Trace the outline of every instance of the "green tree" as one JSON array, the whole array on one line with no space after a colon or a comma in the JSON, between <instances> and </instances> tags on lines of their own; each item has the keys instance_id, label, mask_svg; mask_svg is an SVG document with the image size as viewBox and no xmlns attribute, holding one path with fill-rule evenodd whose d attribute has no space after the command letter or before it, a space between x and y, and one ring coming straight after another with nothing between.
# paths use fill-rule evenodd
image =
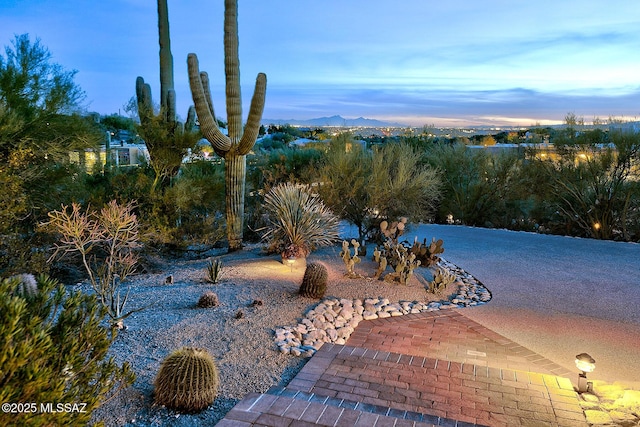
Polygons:
<instances>
[{"instance_id":1,"label":"green tree","mask_svg":"<svg viewBox=\"0 0 640 427\"><path fill-rule=\"evenodd\" d=\"M76 150L84 153L85 148L97 148L101 137L93 120L79 115L84 94L74 81L75 71L67 71L53 62L51 53L37 39L33 43L27 34L17 36L0 57L0 180L3 184L1 197L3 201L0 217L0 271L7 272L29 267L32 271L41 271L43 264L35 266L37 252L31 249L38 244L33 240L36 223L45 218L53 202L58 205L81 197L84 170L70 163L69 153Z\"/></svg>"},{"instance_id":2,"label":"green tree","mask_svg":"<svg viewBox=\"0 0 640 427\"><path fill-rule=\"evenodd\" d=\"M334 138L326 155L320 173L322 185L319 190L324 201L339 217L358 227L359 238L361 242L372 227L371 220L373 216L368 185L372 166L372 153L358 146L350 151L345 150L348 143L352 143L352 135L344 133Z\"/></svg>"},{"instance_id":3,"label":"green tree","mask_svg":"<svg viewBox=\"0 0 640 427\"><path fill-rule=\"evenodd\" d=\"M38 405L37 410L30 413L23 411L12 413L5 411L0 415L1 425L40 426L65 425L85 425L89 422L92 411L117 391L132 384L135 377L128 364L118 366L112 357L107 357L108 350L115 338L116 331L101 325L106 313L94 296L75 291L69 294L61 284L43 276L36 279L28 274L13 278L0 280L0 402L33 402ZM59 412L41 413L39 404L78 404L84 412Z\"/></svg>"},{"instance_id":4,"label":"green tree","mask_svg":"<svg viewBox=\"0 0 640 427\"><path fill-rule=\"evenodd\" d=\"M27 34L16 36L11 46L5 47L5 55L0 57L0 174L7 174L16 178L15 184L25 192L25 214L37 207L36 200L60 183L55 178L65 177L59 173L59 167L68 168L70 151L96 147L99 140L97 129L91 121L78 115L84 94L73 80L76 71L66 71L59 65L51 62L51 53L37 40L32 44Z\"/></svg>"},{"instance_id":5,"label":"green tree","mask_svg":"<svg viewBox=\"0 0 640 427\"><path fill-rule=\"evenodd\" d=\"M453 219L467 225L511 226L512 221L523 216L520 194L520 181L522 177L520 173L521 160L517 154L510 153L492 154L484 150L473 150L462 144L435 144L425 153L425 158L428 163L439 170L443 184L442 195L438 210L438 221L442 222L452 214Z\"/></svg>"},{"instance_id":6,"label":"green tree","mask_svg":"<svg viewBox=\"0 0 640 427\"><path fill-rule=\"evenodd\" d=\"M640 134L616 131L609 134L609 143L605 144L601 142L603 138L601 131L583 133L575 139L573 144L562 145L557 147L560 158L557 162L539 161L543 167L550 186L548 191L553 195L554 205L566 222L567 230L577 229L585 236L602 239L621 237L627 240L631 239L632 231L636 229L634 219L640 204L640 195L637 175L640 162Z\"/></svg>"}]
</instances>

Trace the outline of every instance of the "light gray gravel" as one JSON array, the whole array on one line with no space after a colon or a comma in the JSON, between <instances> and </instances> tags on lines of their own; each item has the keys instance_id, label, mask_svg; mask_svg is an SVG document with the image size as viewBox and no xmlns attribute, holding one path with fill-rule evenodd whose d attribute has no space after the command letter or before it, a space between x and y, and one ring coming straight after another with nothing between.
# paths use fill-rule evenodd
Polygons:
<instances>
[{"instance_id":1,"label":"light gray gravel","mask_svg":"<svg viewBox=\"0 0 640 427\"><path fill-rule=\"evenodd\" d=\"M109 426L212 426L248 392L265 392L271 385L286 384L305 363L304 359L281 354L273 342L273 329L293 325L318 302L297 296L304 266L285 267L274 257L260 256L257 247L239 254L225 255L225 278L219 285L210 285L203 281L206 260L173 262L161 274L138 276L133 281L130 308L154 302L152 307L126 319L128 329L121 333L110 351L120 361L129 361L138 377L135 384L99 409L94 417ZM444 238L445 258L475 276L492 292L493 300L486 305L464 309L463 314L518 343L569 369L573 369L573 356L585 350L597 360L596 370L589 378L631 382L634 387L640 384L640 314L640 245L456 226L422 225L406 232L410 241L414 236ZM220 394L210 408L197 415L178 414L152 405L153 381L163 358L181 346L203 347L212 353L217 361L221 376ZM423 284L416 280L406 287L368 280L351 280L343 277L344 268L338 255L340 248L334 247L311 255L310 260L320 260L330 267L328 296L347 298L386 297L393 301L428 299ZM211 289L219 295L221 306L211 309L195 309L200 294ZM370 260L357 265L357 271L370 275L376 268ZM175 278L174 285L164 285L164 278L171 273ZM256 298L264 301L262 306L248 307ZM244 312L243 319L234 319L238 309Z\"/></svg>"},{"instance_id":2,"label":"light gray gravel","mask_svg":"<svg viewBox=\"0 0 640 427\"><path fill-rule=\"evenodd\" d=\"M285 266L274 256L262 256L258 247L237 253L221 256L224 264L224 278L219 284L214 285L204 282L206 260L172 262L161 274L141 275L132 280L129 307L133 308L153 303L151 307L133 315L125 320L126 330L120 333L110 351L119 362L129 362L137 376L136 383L94 412L94 419L102 421L108 426L212 426L249 392L264 392L274 385L286 385L306 362L304 358L281 354L274 342L274 329L295 324L319 301L300 297L298 291L305 265ZM153 382L162 360L172 351L183 346L203 347L214 356L221 374L219 395L212 406L199 414L191 415L179 414L153 405ZM345 269L339 256L340 247L336 246L312 254L308 259L323 262L329 269L327 297L350 298L385 297L393 301L426 301L443 298L445 294L435 296L425 291L424 283L415 278L407 286L393 285L380 281L344 278ZM195 308L198 297L209 289L217 294L221 303L220 307L205 309ZM376 264L366 259L355 268L362 274L372 275ZM165 276L174 275L174 285L164 285ZM254 300L262 300L262 305L249 307ZM241 319L234 318L239 309L244 313Z\"/></svg>"}]
</instances>

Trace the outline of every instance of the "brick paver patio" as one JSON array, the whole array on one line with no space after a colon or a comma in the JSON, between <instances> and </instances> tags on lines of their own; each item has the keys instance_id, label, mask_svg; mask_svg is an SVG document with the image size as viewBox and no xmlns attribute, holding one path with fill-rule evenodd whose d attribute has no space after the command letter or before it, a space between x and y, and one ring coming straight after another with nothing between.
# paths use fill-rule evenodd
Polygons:
<instances>
[{"instance_id":1,"label":"brick paver patio","mask_svg":"<svg viewBox=\"0 0 640 427\"><path fill-rule=\"evenodd\" d=\"M565 376L574 374L468 319L457 309L361 322L345 346L326 344L312 357L287 387L274 387L267 394L249 394L231 410L218 426L308 426L312 425L341 426L472 426L588 426L572 384Z\"/></svg>"}]
</instances>

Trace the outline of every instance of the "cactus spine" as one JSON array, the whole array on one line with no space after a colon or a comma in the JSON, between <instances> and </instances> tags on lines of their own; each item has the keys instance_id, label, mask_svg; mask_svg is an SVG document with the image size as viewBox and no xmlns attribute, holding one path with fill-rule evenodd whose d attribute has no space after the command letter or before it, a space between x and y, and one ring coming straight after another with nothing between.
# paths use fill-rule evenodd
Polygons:
<instances>
[{"instance_id":1,"label":"cactus spine","mask_svg":"<svg viewBox=\"0 0 640 427\"><path fill-rule=\"evenodd\" d=\"M218 127L210 92L207 72L200 72L197 55L191 53L187 57L190 86L202 134L210 142L216 153L225 159L226 215L229 252L242 249L246 163L246 155L254 145L257 137L265 101L266 87L266 76L263 72L258 74L246 125L243 132L238 44L237 0L225 0L224 39L227 119L228 123L228 135L224 135Z\"/></svg>"},{"instance_id":2,"label":"cactus spine","mask_svg":"<svg viewBox=\"0 0 640 427\"><path fill-rule=\"evenodd\" d=\"M326 267L318 263L309 263L306 268L301 286L299 292L302 296L310 298L322 298L326 291L328 275Z\"/></svg>"},{"instance_id":3,"label":"cactus spine","mask_svg":"<svg viewBox=\"0 0 640 427\"><path fill-rule=\"evenodd\" d=\"M204 349L186 347L172 353L163 361L155 381L155 403L175 410L187 412L198 412L208 407L214 400L217 395L219 380L218 371L212 356Z\"/></svg>"}]
</instances>

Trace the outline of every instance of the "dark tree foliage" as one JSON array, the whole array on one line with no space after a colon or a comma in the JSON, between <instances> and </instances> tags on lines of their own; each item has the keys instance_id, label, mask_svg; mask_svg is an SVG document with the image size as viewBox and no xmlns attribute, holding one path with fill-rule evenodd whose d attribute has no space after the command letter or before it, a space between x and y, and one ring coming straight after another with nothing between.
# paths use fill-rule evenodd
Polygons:
<instances>
[{"instance_id":1,"label":"dark tree foliage","mask_svg":"<svg viewBox=\"0 0 640 427\"><path fill-rule=\"evenodd\" d=\"M37 39L33 43L25 33L16 37L0 56L0 181L3 185L0 210L0 271L14 271L18 268L5 263L28 264L32 255L21 242L32 239L35 227L50 208L59 208L60 204L81 197L83 169L70 163L69 152L77 150L83 153L87 147L97 147L100 136L94 121L78 114L84 94L74 81L75 71L66 71L59 65L52 62L52 54ZM30 271L42 271L33 267Z\"/></svg>"},{"instance_id":2,"label":"dark tree foliage","mask_svg":"<svg viewBox=\"0 0 640 427\"><path fill-rule=\"evenodd\" d=\"M119 367L111 357L107 357L107 352L115 337L115 331L106 328L102 323L106 313L94 296L77 292L67 293L63 285L46 277L24 277L0 280L0 402L36 403L36 409L0 413L0 424L5 425L36 426L71 425L85 425L89 422L92 412L107 398L120 389L133 383L134 376L127 363ZM42 413L39 404L56 403L80 404L76 411L66 411Z\"/></svg>"}]
</instances>

